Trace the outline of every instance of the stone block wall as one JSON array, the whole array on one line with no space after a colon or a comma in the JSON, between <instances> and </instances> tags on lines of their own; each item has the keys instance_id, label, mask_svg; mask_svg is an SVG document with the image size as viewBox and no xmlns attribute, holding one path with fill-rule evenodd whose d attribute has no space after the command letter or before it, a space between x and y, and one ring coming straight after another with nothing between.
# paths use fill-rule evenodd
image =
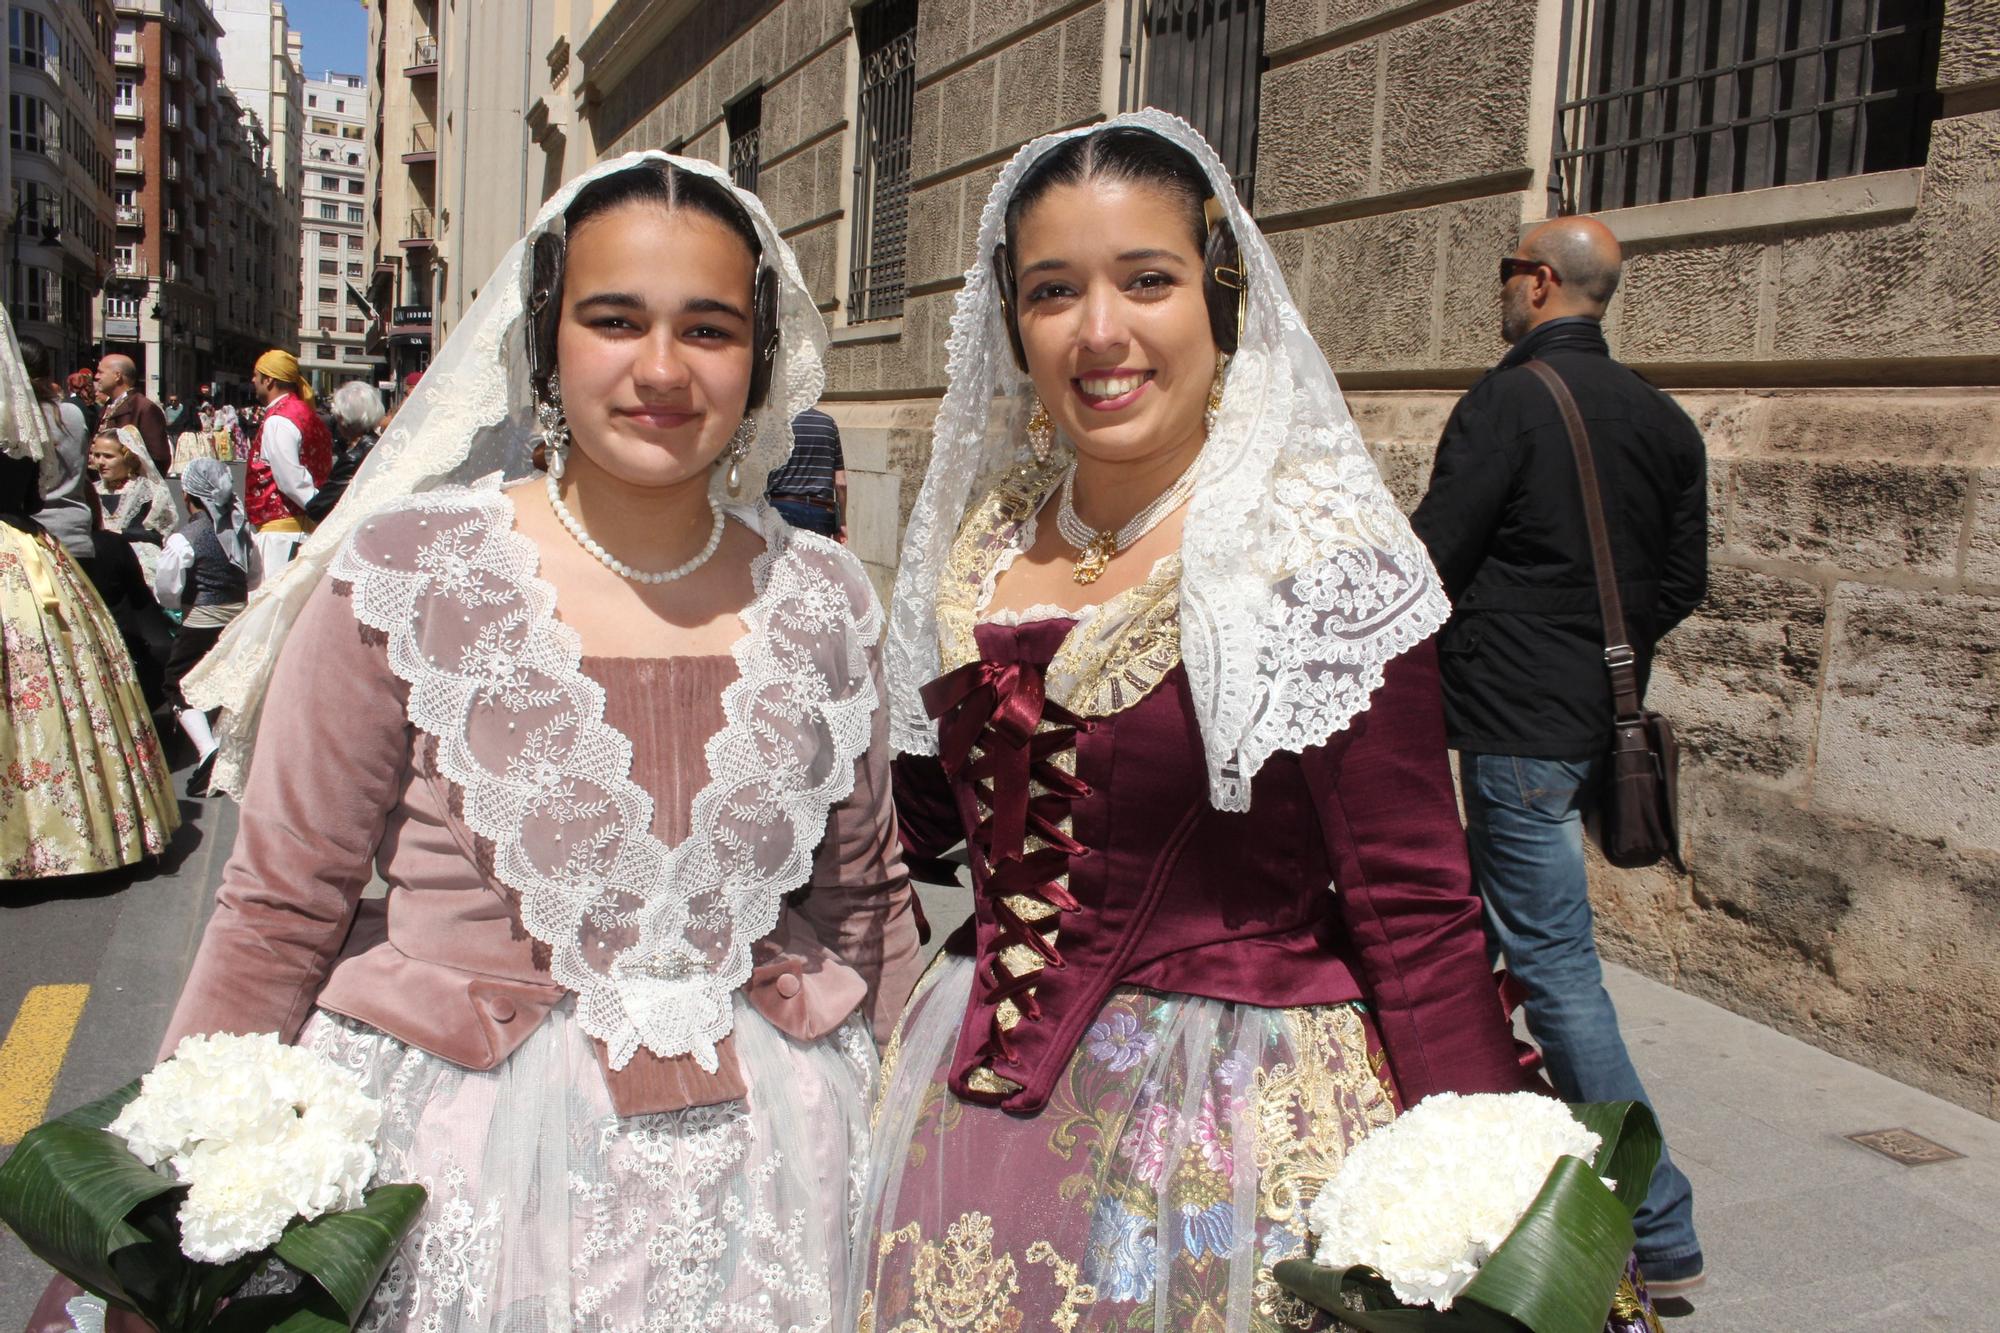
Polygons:
<instances>
[{"instance_id":1,"label":"stone block wall","mask_svg":"<svg viewBox=\"0 0 2000 1333\"><path fill-rule=\"evenodd\" d=\"M1692 875L1596 870L1594 884L1604 950L1655 975L1989 1114L2000 1114L2000 661L2000 231L2000 0L1948 0L1938 76L1943 112L1919 170L1609 214L1629 243L1625 283L1606 323L1616 352L1674 393L1702 427L1711 451L1711 590L1707 604L1663 645L1651 700L1677 720L1688 749L1684 796ZM1502 354L1495 261L1549 211L1546 184L1561 6L1545 0L1267 0L1256 205L1295 295L1337 371L1390 487L1407 507L1422 494L1439 431L1459 391ZM827 397L848 441L852 543L886 595L945 376L944 340L986 195L1006 158L1031 137L1114 110L1123 5L1112 0L922 0L919 7L906 301L901 319L848 326L845 295L857 67L848 9L836 0L783 0L625 132L619 147L682 141L720 158L723 105L759 77L765 82L761 192L792 243L833 330Z\"/></svg>"}]
</instances>

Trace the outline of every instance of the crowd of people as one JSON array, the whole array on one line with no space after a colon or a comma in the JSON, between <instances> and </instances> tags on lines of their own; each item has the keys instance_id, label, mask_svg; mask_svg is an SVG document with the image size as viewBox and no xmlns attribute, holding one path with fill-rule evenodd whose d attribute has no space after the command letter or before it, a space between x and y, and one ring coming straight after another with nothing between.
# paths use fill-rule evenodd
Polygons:
<instances>
[{"instance_id":1,"label":"crowd of people","mask_svg":"<svg viewBox=\"0 0 2000 1333\"><path fill-rule=\"evenodd\" d=\"M1589 219L1558 219L1500 258L1509 355L1454 415L1415 526L1393 503L1267 243L1198 133L1153 111L1035 140L997 176L953 323L953 362L886 609L842 536L845 464L819 399L828 331L765 207L711 164L650 152L607 163L558 191L460 322L376 451L382 404L365 385L336 392L329 429L284 353L256 363L261 418L239 493L217 458L185 459L178 508L124 366L98 367L114 395L93 429L77 403L47 405L88 449L98 487L46 466L47 496L92 507L89 525L37 528L24 502L8 540L62 570L119 542L177 621L160 686L215 786L241 796L241 830L162 1053L190 1033L266 1030L332 1055L386 1105L378 1178L425 1182L430 1210L386 1272L364 1321L370 1329L960 1327L1322 1328L1331 1323L1274 1284L1272 1263L1308 1252L1306 1205L1353 1145L1429 1094L1528 1091L1642 1100L1595 970L1579 830L1613 718L1592 666L1605 649L1561 412L1523 379L1530 358L1570 381L1593 431L1642 653L1701 599L1705 577L1702 443L1683 413L1610 358L1598 325L1619 276L1616 240ZM1663 1155L1612 1331L1655 1328L1647 1291L1688 1291L1703 1274L1686 1181ZM912 876L951 876L962 844L975 908L926 967ZM1500 952L1523 983L1540 1057L1516 1044L1493 961ZM86 605L114 677L122 633L74 571L56 592ZM35 1328L63 1329L73 1289L55 1284ZM1463 761L1470 838L1455 798L1451 750ZM1491 660L1538 662L1494 686Z\"/></svg>"},{"instance_id":2,"label":"crowd of people","mask_svg":"<svg viewBox=\"0 0 2000 1333\"><path fill-rule=\"evenodd\" d=\"M328 514L370 446L386 412L373 385L351 381L334 394L331 428L311 409L312 394L289 355L274 351L258 362L255 408L216 407L206 388L192 409L170 394L164 407L145 394L131 358L114 353L58 382L46 348L15 343L9 330L5 379L20 387L7 424L6 552L0 555L0 575L11 595L5 641L8 721L0 802L0 879L37 879L112 871L162 854L181 819L157 722L169 719L193 748L187 795L203 797L217 746L208 710L189 704L179 687L268 573L276 573L309 528ZM330 442L337 431L345 448L336 459ZM249 483L239 497L235 468Z\"/></svg>"}]
</instances>

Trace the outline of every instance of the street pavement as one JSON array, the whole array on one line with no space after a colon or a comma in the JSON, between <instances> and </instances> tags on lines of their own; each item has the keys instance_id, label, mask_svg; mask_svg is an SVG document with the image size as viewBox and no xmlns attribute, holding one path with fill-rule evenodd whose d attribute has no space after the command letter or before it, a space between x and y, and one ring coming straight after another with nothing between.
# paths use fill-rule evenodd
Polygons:
<instances>
[{"instance_id":1,"label":"street pavement","mask_svg":"<svg viewBox=\"0 0 2000 1333\"><path fill-rule=\"evenodd\" d=\"M1908 1330L2000 1327L2000 1124L1623 969L1610 966L1607 977L1634 1059L1657 1105L1676 1159L1691 1179L1711 1280L1686 1306L1669 1307L1666 1333L1901 1333ZM157 872L49 890L1 886L0 1023L13 1024L31 987L87 984L90 990L49 1101L54 1112L104 1094L148 1067L205 919L236 826L233 802L184 803L190 822ZM0 1231L0 1333L21 1327L44 1283L44 1272L11 1235ZM1905 1129L1962 1154L1951 1160L1908 1167L1848 1140L1849 1134ZM940 939L968 910L964 889L925 888L925 906ZM0 1085L0 1124L17 1091ZM0 1081L23 1063L0 1054Z\"/></svg>"}]
</instances>

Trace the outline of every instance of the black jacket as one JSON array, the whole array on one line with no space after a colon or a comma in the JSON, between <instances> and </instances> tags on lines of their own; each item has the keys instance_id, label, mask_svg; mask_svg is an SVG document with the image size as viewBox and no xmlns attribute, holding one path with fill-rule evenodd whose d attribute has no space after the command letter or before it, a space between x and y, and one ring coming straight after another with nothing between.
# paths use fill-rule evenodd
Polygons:
<instances>
[{"instance_id":1,"label":"black jacket","mask_svg":"<svg viewBox=\"0 0 2000 1333\"><path fill-rule=\"evenodd\" d=\"M365 460L377 441L376 432L370 431L362 435L335 457L326 482L317 488L314 495L305 505L304 512L314 523L323 522L344 495L361 465Z\"/></svg>"},{"instance_id":2,"label":"black jacket","mask_svg":"<svg viewBox=\"0 0 2000 1333\"><path fill-rule=\"evenodd\" d=\"M1558 407L1546 387L1522 366L1528 359L1543 359L1562 376L1577 401L1590 437L1629 631L1635 645L1643 688L1656 641L1694 609L1705 595L1707 572L1706 456L1700 433L1685 412L1667 396L1612 359L1597 321L1572 317L1536 328L1460 400L1444 430L1426 495L1412 517L1415 529L1428 546L1455 607L1439 643L1448 737L1455 749L1558 759L1584 759L1603 753L1610 739L1612 708L1603 657L1603 629L1573 453Z\"/></svg>"}]
</instances>

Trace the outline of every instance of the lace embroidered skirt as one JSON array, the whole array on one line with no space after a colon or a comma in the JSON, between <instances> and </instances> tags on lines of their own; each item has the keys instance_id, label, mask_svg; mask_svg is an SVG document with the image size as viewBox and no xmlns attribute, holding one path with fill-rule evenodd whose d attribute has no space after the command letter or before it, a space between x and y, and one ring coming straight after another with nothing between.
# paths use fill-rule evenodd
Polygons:
<instances>
[{"instance_id":1,"label":"lace embroidered skirt","mask_svg":"<svg viewBox=\"0 0 2000 1333\"><path fill-rule=\"evenodd\" d=\"M565 1004L502 1065L490 1072L469 1071L345 1018L316 1012L299 1040L357 1071L385 1107L378 1180L422 1182L430 1192L426 1213L393 1262L357 1329L449 1333L546 1333L584 1329L639 1333L779 1333L840 1327L833 1319L847 1298L848 1237L861 1182L876 1064L872 1039L858 1017L816 1044L795 1041L774 1028L737 996L735 1042L751 1092L747 1101L629 1118L614 1113L591 1045Z\"/></svg>"},{"instance_id":2,"label":"lace embroidered skirt","mask_svg":"<svg viewBox=\"0 0 2000 1333\"><path fill-rule=\"evenodd\" d=\"M1355 1005L1277 1010L1128 988L1113 992L1039 1115L1023 1117L959 1101L944 1084L973 977L972 960L945 956L921 981L886 1057L875 1119L875 1153L862 1210L853 1325L864 1333L927 1333L931 1330L1231 1330L1326 1329L1331 1320L1288 1296L1269 1276L1273 1262L1307 1254L1306 1209L1352 1145L1398 1113L1373 1022Z\"/></svg>"}]
</instances>

